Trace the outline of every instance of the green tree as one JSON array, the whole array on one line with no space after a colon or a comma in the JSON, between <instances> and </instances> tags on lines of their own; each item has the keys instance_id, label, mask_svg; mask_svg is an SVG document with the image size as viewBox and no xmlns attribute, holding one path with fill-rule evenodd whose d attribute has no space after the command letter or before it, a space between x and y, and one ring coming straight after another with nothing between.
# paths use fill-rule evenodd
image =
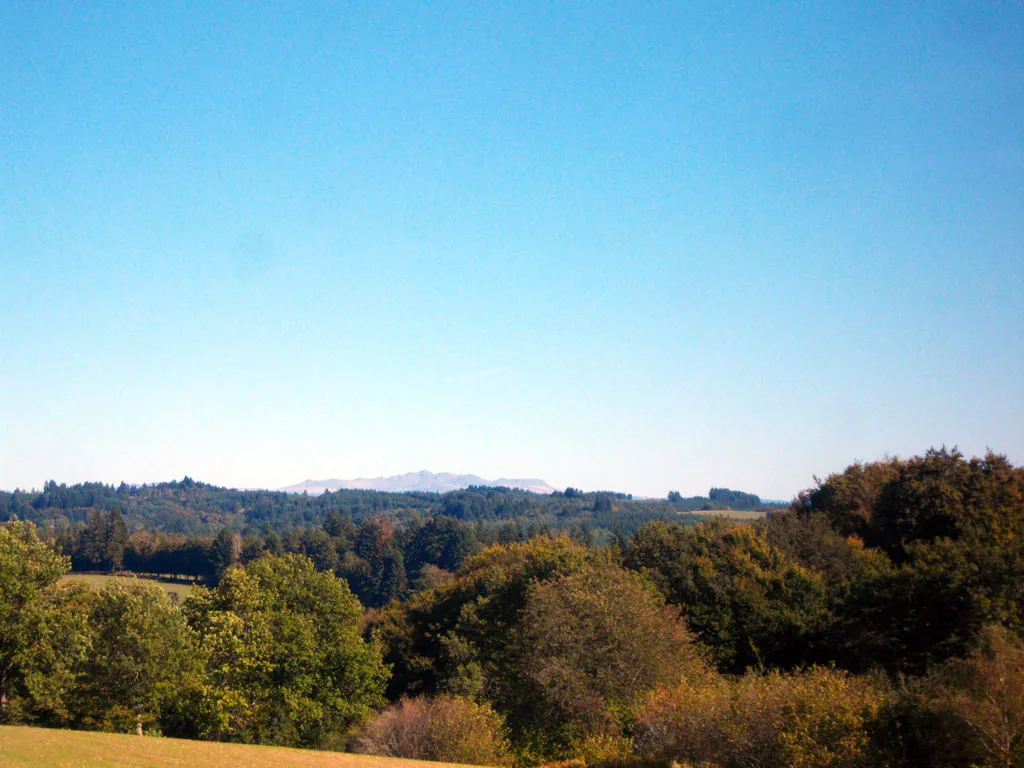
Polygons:
<instances>
[{"instance_id":1,"label":"green tree","mask_svg":"<svg viewBox=\"0 0 1024 768\"><path fill-rule=\"evenodd\" d=\"M517 667L513 661L519 649L509 642L532 584L556 575L575 572L604 556L566 539L537 538L523 544L495 545L468 559L455 577L402 603L389 606L374 620L373 633L382 641L388 663L393 665L394 673L387 694L393 701L404 695L434 694L440 692L477 695L487 694L501 712L508 712L519 698L516 693Z\"/></svg>"},{"instance_id":2,"label":"green tree","mask_svg":"<svg viewBox=\"0 0 1024 768\"><path fill-rule=\"evenodd\" d=\"M105 553L104 557L106 566L109 571L120 571L123 567L125 551L128 538L128 533L126 524L119 508L115 506L111 510L108 515L105 528Z\"/></svg>"},{"instance_id":3,"label":"green tree","mask_svg":"<svg viewBox=\"0 0 1024 768\"><path fill-rule=\"evenodd\" d=\"M108 730L133 730L141 736L146 725L154 725L159 719L162 710L174 697L196 685L198 669L195 639L182 614L158 586L133 579L117 579L104 587L95 600L90 618L93 635L93 644L82 689L83 713L89 722Z\"/></svg>"},{"instance_id":4,"label":"green tree","mask_svg":"<svg viewBox=\"0 0 1024 768\"><path fill-rule=\"evenodd\" d=\"M41 541L33 523L13 520L0 525L0 722L10 722L42 715L47 712L58 717L66 715L65 698L77 676L77 671L88 647L88 637L80 591L60 588L59 579L71 567L68 558L58 554L45 542Z\"/></svg>"},{"instance_id":5,"label":"green tree","mask_svg":"<svg viewBox=\"0 0 1024 768\"><path fill-rule=\"evenodd\" d=\"M73 555L74 563L76 570L97 570L104 569L107 555L107 523L101 511L93 510L88 513L86 523L78 538L78 545Z\"/></svg>"},{"instance_id":6,"label":"green tree","mask_svg":"<svg viewBox=\"0 0 1024 768\"><path fill-rule=\"evenodd\" d=\"M229 568L239 565L242 552L242 541L240 536L227 527L223 527L211 545L209 558L210 562L210 571L209 576L214 585L219 582Z\"/></svg>"},{"instance_id":7,"label":"green tree","mask_svg":"<svg viewBox=\"0 0 1024 768\"><path fill-rule=\"evenodd\" d=\"M752 526L716 520L688 527L666 522L649 523L637 532L624 553L625 566L649 575L670 603L679 607L689 626L712 651L717 662L726 670L739 671L758 664L794 666L804 661L807 647L827 625L829 616L823 577L801 565L770 544L763 529Z\"/></svg>"},{"instance_id":8,"label":"green tree","mask_svg":"<svg viewBox=\"0 0 1024 768\"><path fill-rule=\"evenodd\" d=\"M203 657L207 660L207 676L196 712L200 735L221 740L311 746L327 745L351 724L363 720L373 708L382 704L387 672L376 645L364 641L359 632L361 607L344 582L330 573L318 573L309 559L298 554L281 557L263 557L240 568L229 569L213 591L196 590L184 606L190 622L200 636Z\"/></svg>"},{"instance_id":9,"label":"green tree","mask_svg":"<svg viewBox=\"0 0 1024 768\"><path fill-rule=\"evenodd\" d=\"M992 545L1003 546L1017 541L1024 527L1024 469L1014 467L1004 456L990 452L984 457L967 460L958 450L930 449L924 456L852 465L842 473L834 474L800 497L794 507L802 515L818 512L826 515L841 534L858 536L870 547L881 547L898 563L910 557L907 548L916 543L928 543L946 538L956 540L987 539Z\"/></svg>"}]
</instances>

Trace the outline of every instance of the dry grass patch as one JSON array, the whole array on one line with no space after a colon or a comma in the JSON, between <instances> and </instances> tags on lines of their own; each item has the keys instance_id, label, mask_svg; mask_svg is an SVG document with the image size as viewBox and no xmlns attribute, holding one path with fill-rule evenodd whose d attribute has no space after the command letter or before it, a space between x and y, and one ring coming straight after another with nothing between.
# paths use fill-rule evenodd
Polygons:
<instances>
[{"instance_id":1,"label":"dry grass patch","mask_svg":"<svg viewBox=\"0 0 1024 768\"><path fill-rule=\"evenodd\" d=\"M95 732L82 732L10 726L0 726L0 764L6 768L237 768L242 765L251 768L397 768L441 768L449 764L276 747L269 747L133 736Z\"/></svg>"},{"instance_id":2,"label":"dry grass patch","mask_svg":"<svg viewBox=\"0 0 1024 768\"><path fill-rule=\"evenodd\" d=\"M717 510L701 510L690 514L712 517L720 517L733 520L744 521L754 521L766 518L766 513L762 511L748 510L719 509Z\"/></svg>"}]
</instances>

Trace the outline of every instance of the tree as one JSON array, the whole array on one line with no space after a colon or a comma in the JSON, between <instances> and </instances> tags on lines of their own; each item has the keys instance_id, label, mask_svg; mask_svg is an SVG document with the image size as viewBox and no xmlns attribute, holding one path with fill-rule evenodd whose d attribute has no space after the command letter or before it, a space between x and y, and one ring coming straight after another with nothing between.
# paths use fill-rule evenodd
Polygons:
<instances>
[{"instance_id":1,"label":"tree","mask_svg":"<svg viewBox=\"0 0 1024 768\"><path fill-rule=\"evenodd\" d=\"M631 723L644 696L656 688L676 685L683 679L704 680L710 672L676 608L667 607L656 589L636 574L608 563L540 582L530 590L516 636L520 648L521 680L527 684L520 688L519 717L566 745L578 745L589 738L621 735L623 728Z\"/></svg>"},{"instance_id":2,"label":"tree","mask_svg":"<svg viewBox=\"0 0 1024 768\"><path fill-rule=\"evenodd\" d=\"M409 543L405 549L406 555L406 563L410 573L418 573L425 564L431 564L447 571L456 571L468 555L472 547L472 528L452 518L437 515L413 530Z\"/></svg>"},{"instance_id":3,"label":"tree","mask_svg":"<svg viewBox=\"0 0 1024 768\"><path fill-rule=\"evenodd\" d=\"M78 545L73 556L74 565L77 570L95 570L104 569L107 555L107 523L101 511L93 510L88 513L85 527L79 536Z\"/></svg>"},{"instance_id":4,"label":"tree","mask_svg":"<svg viewBox=\"0 0 1024 768\"><path fill-rule=\"evenodd\" d=\"M757 495L729 489L725 488L711 488L708 497L711 503L716 506L738 510L751 509L755 509L761 505L761 499Z\"/></svg>"},{"instance_id":5,"label":"tree","mask_svg":"<svg viewBox=\"0 0 1024 768\"><path fill-rule=\"evenodd\" d=\"M115 506L111 510L106 520L105 539L105 549L104 558L108 570L116 572L122 570L128 536L127 527L119 508Z\"/></svg>"},{"instance_id":6,"label":"tree","mask_svg":"<svg viewBox=\"0 0 1024 768\"><path fill-rule=\"evenodd\" d=\"M90 618L93 634L93 642L82 692L84 713L89 721L105 729L122 730L133 728L138 735L143 735L144 725L156 723L164 706L178 693L195 685L197 671L195 639L182 614L158 586L133 579L118 579L103 587L94 603Z\"/></svg>"},{"instance_id":7,"label":"tree","mask_svg":"<svg viewBox=\"0 0 1024 768\"><path fill-rule=\"evenodd\" d=\"M382 704L387 672L376 645L364 641L359 632L361 607L343 580L329 573L318 573L309 559L299 554L280 557L267 556L228 571L213 591L196 590L184 606L191 625L198 633L203 657L207 659L207 675L196 715L201 736L220 740L311 746L324 745L347 727L366 718L372 708Z\"/></svg>"},{"instance_id":8,"label":"tree","mask_svg":"<svg viewBox=\"0 0 1024 768\"><path fill-rule=\"evenodd\" d=\"M79 591L59 587L59 577L69 570L69 559L56 553L47 543L40 540L33 523L13 520L0 526L0 722L15 721L46 712L60 716L66 713L64 700L77 675L77 670L89 645Z\"/></svg>"},{"instance_id":9,"label":"tree","mask_svg":"<svg viewBox=\"0 0 1024 768\"><path fill-rule=\"evenodd\" d=\"M844 536L856 536L864 540L869 538L875 507L881 490L899 474L902 463L898 458L865 464L857 461L843 472L830 475L825 481L817 481L817 488L802 492L792 507L802 515L817 512L825 514L837 531Z\"/></svg>"},{"instance_id":10,"label":"tree","mask_svg":"<svg viewBox=\"0 0 1024 768\"><path fill-rule=\"evenodd\" d=\"M795 667L805 659L807 646L826 625L829 617L824 579L796 562L769 544L762 528L716 520L688 527L666 522L649 523L638 531L624 553L624 565L648 575L672 604L680 608L688 625L710 649L718 664L725 670L736 671L763 664Z\"/></svg>"},{"instance_id":11,"label":"tree","mask_svg":"<svg viewBox=\"0 0 1024 768\"><path fill-rule=\"evenodd\" d=\"M857 535L868 547L880 547L898 563L911 556L907 548L916 543L930 543L941 539L989 541L997 547L1016 542L1024 527L1024 469L1013 467L1004 456L990 452L985 457L966 460L959 450L929 449L924 455L906 460L894 459L867 464L856 463L841 473L830 476L816 488L802 494L794 508L801 514L824 513L842 535Z\"/></svg>"},{"instance_id":12,"label":"tree","mask_svg":"<svg viewBox=\"0 0 1024 768\"><path fill-rule=\"evenodd\" d=\"M968 460L956 450L939 449L908 459L853 465L801 496L793 511L803 521L824 515L841 534L857 536L842 569L828 567L837 621L828 644L835 650L837 659L852 669L877 664L893 671L922 675L933 664L965 653L984 624L999 623L1024 629L1024 514L1024 469L1013 467L1004 456L992 453Z\"/></svg>"},{"instance_id":13,"label":"tree","mask_svg":"<svg viewBox=\"0 0 1024 768\"><path fill-rule=\"evenodd\" d=\"M218 583L228 569L239 564L242 551L242 541L240 536L227 527L223 527L220 531L211 546L209 558L211 571L209 575L213 584Z\"/></svg>"},{"instance_id":14,"label":"tree","mask_svg":"<svg viewBox=\"0 0 1024 768\"><path fill-rule=\"evenodd\" d=\"M531 585L555 575L574 572L604 556L565 539L537 538L525 543L493 546L468 559L455 577L428 591L415 595L405 602L389 606L376 617L372 630L385 647L385 659L394 669L387 696L394 701L405 695L434 694L440 692L488 696L502 713L507 713L519 698L517 691L516 645L509 642Z\"/></svg>"}]
</instances>

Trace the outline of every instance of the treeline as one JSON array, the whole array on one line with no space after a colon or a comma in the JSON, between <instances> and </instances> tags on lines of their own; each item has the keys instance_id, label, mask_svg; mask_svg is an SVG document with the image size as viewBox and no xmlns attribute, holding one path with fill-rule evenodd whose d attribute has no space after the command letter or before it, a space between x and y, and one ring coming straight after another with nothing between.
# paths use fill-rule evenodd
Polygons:
<instances>
[{"instance_id":1,"label":"treeline","mask_svg":"<svg viewBox=\"0 0 1024 768\"><path fill-rule=\"evenodd\" d=\"M707 497L684 497L677 491L671 491L668 496L668 501L676 510L692 512L720 510L761 511L770 512L775 510L782 505L763 502L758 495L723 488L711 488Z\"/></svg>"},{"instance_id":2,"label":"treeline","mask_svg":"<svg viewBox=\"0 0 1024 768\"><path fill-rule=\"evenodd\" d=\"M0 492L0 518L29 520L41 525L61 530L85 524L91 513L119 509L131 531L142 530L190 536L212 536L226 526L241 533L276 531L318 526L333 512L359 520L382 515L401 517L429 514L439 497L435 494L404 493L400 494L342 490L317 496L311 496L271 491L245 491L216 487L186 477L182 480L151 485L131 486L123 483L116 487L99 483L68 485L48 481L41 491Z\"/></svg>"},{"instance_id":3,"label":"treeline","mask_svg":"<svg viewBox=\"0 0 1024 768\"><path fill-rule=\"evenodd\" d=\"M586 765L782 766L1024 766L1024 471L997 454L971 459L943 449L915 458L853 465L801 495L787 510L755 523L653 521L602 546L588 546L565 535L546 535L461 553L461 565L409 596L363 615L344 580L300 554L261 554L243 565L226 567L214 589L198 588L180 609L132 582L116 583L98 594L56 582L69 563L23 521L0 526L0 717L7 721L156 732L169 735L358 750L376 754L472 763L531 765L570 758ZM445 530L461 530L454 518L438 518ZM368 539L375 530L347 521ZM438 532L425 541L451 542Z\"/></svg>"},{"instance_id":4,"label":"treeline","mask_svg":"<svg viewBox=\"0 0 1024 768\"><path fill-rule=\"evenodd\" d=\"M60 531L82 528L93 513L119 510L130 532L141 530L196 537L212 537L225 527L241 534L262 534L322 526L330 515L347 517L358 523L373 517L387 516L399 521L422 519L443 515L469 523L515 521L537 522L558 530L577 524L610 530L619 522L631 531L649 519L663 519L677 513L723 509L772 509L753 494L712 488L709 497L684 498L674 491L667 500L635 499L625 493L585 492L572 488L546 496L508 488L474 487L441 495L430 493L389 493L359 490L340 490L316 496L269 491L241 491L208 485L186 477L181 481L139 486L88 483L68 486L49 480L41 491L0 492L0 521L16 518Z\"/></svg>"},{"instance_id":5,"label":"treeline","mask_svg":"<svg viewBox=\"0 0 1024 768\"><path fill-rule=\"evenodd\" d=\"M84 526L42 531L44 537L52 537L58 552L69 556L73 572L127 572L199 581L215 586L229 567L246 564L266 555L300 554L309 558L317 569L344 578L365 607L379 607L391 601L404 599L414 592L435 585L450 577L468 556L494 544L510 544L560 532L589 548L625 538L648 521L669 517L692 524L697 518L655 512L646 514L608 512L597 520L613 527L594 526L593 518L580 523L563 520L557 526L528 518L490 523L471 523L443 514L423 520L414 517L401 523L390 517L373 517L356 524L351 517L330 512L320 527L293 528L281 535L275 532L242 535L224 527L215 537L199 537L142 531L130 535L118 506L105 513L91 510ZM451 510L450 498L443 509Z\"/></svg>"}]
</instances>

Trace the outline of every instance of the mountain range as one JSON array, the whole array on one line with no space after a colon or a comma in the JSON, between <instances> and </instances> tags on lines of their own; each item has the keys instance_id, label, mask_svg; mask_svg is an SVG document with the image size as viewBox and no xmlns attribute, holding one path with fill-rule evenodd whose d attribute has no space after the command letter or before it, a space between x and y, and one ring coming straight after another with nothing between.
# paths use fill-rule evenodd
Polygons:
<instances>
[{"instance_id":1,"label":"mountain range","mask_svg":"<svg viewBox=\"0 0 1024 768\"><path fill-rule=\"evenodd\" d=\"M500 478L496 480L488 480L472 474L435 473L425 470L387 477L344 479L308 480L279 489L286 492L318 495L324 492L342 489L370 490L392 492L429 492L444 493L473 486L501 486L517 488L539 494L550 494L557 490L542 480L534 478Z\"/></svg>"}]
</instances>

